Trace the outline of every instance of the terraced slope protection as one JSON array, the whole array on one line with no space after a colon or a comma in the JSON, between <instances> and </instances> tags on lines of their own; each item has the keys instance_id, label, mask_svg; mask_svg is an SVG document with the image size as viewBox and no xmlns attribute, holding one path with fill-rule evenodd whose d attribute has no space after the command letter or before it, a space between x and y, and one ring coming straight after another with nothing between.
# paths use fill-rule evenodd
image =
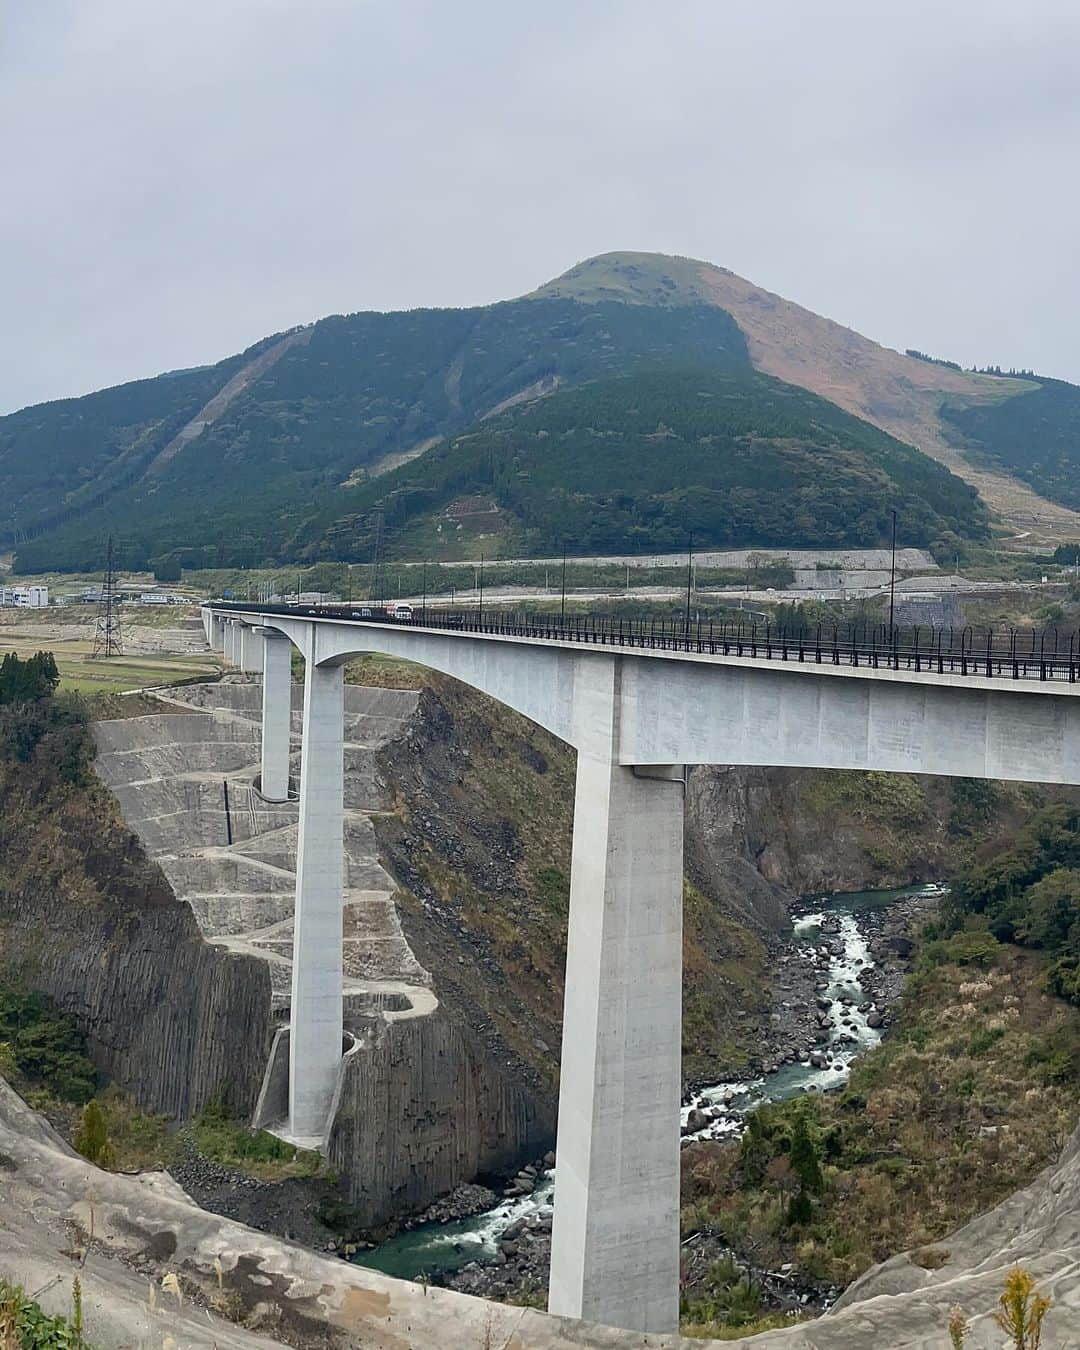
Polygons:
<instances>
[{"instance_id":1,"label":"terraced slope protection","mask_svg":"<svg viewBox=\"0 0 1080 1350\"><path fill-rule=\"evenodd\" d=\"M406 735L418 701L415 692L348 686L346 694L345 799L344 994L352 1047L343 1062L336 1116L328 1125L326 1152L345 1180L361 1223L375 1224L398 1212L419 1207L480 1171L509 1167L550 1136L543 1112L440 1007L430 976L415 958L401 928L394 900L395 883L380 863L372 819L389 805L375 765L378 749ZM259 682L238 675L218 684L174 689L168 699L179 711L97 724L98 772L117 797L124 815L212 944L265 963L270 980L275 1038L259 1104L259 1124L283 1127L287 1016L290 992L297 819L296 803L269 804L257 793L261 692ZM294 689L293 729L299 731L301 688ZM251 1028L260 1045L270 1028Z\"/></svg>"}]
</instances>

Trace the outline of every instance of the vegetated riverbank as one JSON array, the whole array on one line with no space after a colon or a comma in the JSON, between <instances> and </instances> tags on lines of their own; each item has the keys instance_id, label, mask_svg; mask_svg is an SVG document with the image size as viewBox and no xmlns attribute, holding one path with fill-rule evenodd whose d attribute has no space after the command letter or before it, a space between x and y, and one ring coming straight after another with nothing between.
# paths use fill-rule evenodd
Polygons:
<instances>
[{"instance_id":1,"label":"vegetated riverbank","mask_svg":"<svg viewBox=\"0 0 1080 1350\"><path fill-rule=\"evenodd\" d=\"M794 924L793 937L779 956L774 1011L763 1043L752 1052L748 1079L712 1085L692 1093L683 1113L683 1131L688 1145L693 1138L739 1136L749 1112L763 1102L836 1086L844 1082L853 1058L879 1040L914 947L910 935L937 901L924 890L835 897L808 903ZM513 1301L544 1302L549 1267L553 1176L539 1165L514 1181L500 1203L474 1217L450 1223L426 1222L356 1256L358 1262L401 1277L432 1279L463 1291ZM799 1303L798 1289L779 1289L784 1306ZM820 1293L812 1288L803 1301Z\"/></svg>"},{"instance_id":2,"label":"vegetated riverbank","mask_svg":"<svg viewBox=\"0 0 1080 1350\"><path fill-rule=\"evenodd\" d=\"M761 1107L739 1142L698 1142L684 1151L684 1319L690 1324L732 1325L732 1308L756 1287L758 1309L783 1302L786 1290L824 1301L876 1262L896 1252L915 1249L915 1262L935 1269L949 1254L935 1245L945 1234L1023 1185L1059 1153L1080 1109L1080 1084L1072 1068L1080 1041L1080 1011L1044 992L1045 961L1037 956L1000 946L986 934L963 932L946 941L927 942L920 951L888 1037L854 1064L843 1091L804 1096ZM745 1259L731 1266L732 1251Z\"/></svg>"}]
</instances>

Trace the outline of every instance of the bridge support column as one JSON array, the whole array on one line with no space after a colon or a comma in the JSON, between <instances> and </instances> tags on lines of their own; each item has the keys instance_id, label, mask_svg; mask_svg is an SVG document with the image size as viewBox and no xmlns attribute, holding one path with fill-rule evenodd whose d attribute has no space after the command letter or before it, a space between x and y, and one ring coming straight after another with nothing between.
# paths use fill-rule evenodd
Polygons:
<instances>
[{"instance_id":1,"label":"bridge support column","mask_svg":"<svg viewBox=\"0 0 1080 1350\"><path fill-rule=\"evenodd\" d=\"M672 1332L678 1327L683 825L682 767L649 770L649 778L616 763L617 726L596 751L579 748L577 775L557 1146L556 1190L549 1302L550 1312L641 1331Z\"/></svg>"},{"instance_id":2,"label":"bridge support column","mask_svg":"<svg viewBox=\"0 0 1080 1350\"><path fill-rule=\"evenodd\" d=\"M263 646L263 662L261 760L260 788L262 796L270 801L281 802L288 799L291 722L291 643L279 630L264 628L256 631L261 634Z\"/></svg>"},{"instance_id":3,"label":"bridge support column","mask_svg":"<svg viewBox=\"0 0 1080 1350\"><path fill-rule=\"evenodd\" d=\"M210 619L210 625L209 644L212 650L222 652L224 648L225 632L225 623L219 616L211 612Z\"/></svg>"},{"instance_id":4,"label":"bridge support column","mask_svg":"<svg viewBox=\"0 0 1080 1350\"><path fill-rule=\"evenodd\" d=\"M224 657L229 664L235 666L239 664L239 654L238 650L239 642L240 624L235 620L230 619L225 622L225 634Z\"/></svg>"},{"instance_id":5,"label":"bridge support column","mask_svg":"<svg viewBox=\"0 0 1080 1350\"><path fill-rule=\"evenodd\" d=\"M342 1053L343 1009L342 991L343 889L344 857L343 853L343 666L319 665L307 660L303 714L290 1031L289 1136L296 1141L316 1148L323 1137Z\"/></svg>"},{"instance_id":6,"label":"bridge support column","mask_svg":"<svg viewBox=\"0 0 1080 1350\"><path fill-rule=\"evenodd\" d=\"M241 670L246 673L261 673L263 665L262 641L253 627L245 624L240 627L240 640L239 663Z\"/></svg>"}]
</instances>

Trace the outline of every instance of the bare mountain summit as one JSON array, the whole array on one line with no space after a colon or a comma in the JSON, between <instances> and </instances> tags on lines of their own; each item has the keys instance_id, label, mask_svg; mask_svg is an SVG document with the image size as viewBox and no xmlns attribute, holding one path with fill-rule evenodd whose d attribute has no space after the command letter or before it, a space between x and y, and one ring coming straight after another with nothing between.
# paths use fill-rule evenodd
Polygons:
<instances>
[{"instance_id":1,"label":"bare mountain summit","mask_svg":"<svg viewBox=\"0 0 1080 1350\"><path fill-rule=\"evenodd\" d=\"M995 403L1022 394L1030 387L1020 380L968 373L901 354L758 286L728 270L703 261L652 253L614 252L586 260L532 294L539 298L565 298L588 304L611 301L652 306L714 304L730 314L743 332L755 368L812 392L933 456L975 487L988 504L1019 531L1049 543L1075 537L1080 528L1080 514L1044 498L1013 477L974 466L947 438L940 414L943 403L950 400L962 406Z\"/></svg>"}]
</instances>

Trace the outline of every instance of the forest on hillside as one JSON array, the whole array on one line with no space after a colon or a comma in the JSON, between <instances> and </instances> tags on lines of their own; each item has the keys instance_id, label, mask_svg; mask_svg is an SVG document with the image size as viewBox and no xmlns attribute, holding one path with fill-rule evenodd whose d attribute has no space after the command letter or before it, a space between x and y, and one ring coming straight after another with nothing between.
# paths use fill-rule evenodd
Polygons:
<instances>
[{"instance_id":1,"label":"forest on hillside","mask_svg":"<svg viewBox=\"0 0 1080 1350\"><path fill-rule=\"evenodd\" d=\"M813 395L761 374L683 370L652 370L630 378L600 381L547 398L466 433L353 494L351 528L337 540L339 551L349 537L363 550L372 544L368 522L378 510L390 542L414 521L438 512L455 498L487 492L515 522L528 546L540 552L637 551L682 548L691 534L700 546L874 546L888 538L893 507L902 515L905 543L945 549L988 532L988 514L972 489L928 457Z\"/></svg>"},{"instance_id":2,"label":"forest on hillside","mask_svg":"<svg viewBox=\"0 0 1080 1350\"><path fill-rule=\"evenodd\" d=\"M1080 509L1080 387L1066 382L1039 377L1030 381L1030 390L999 402L969 406L946 404L941 411L944 424L951 428L958 445L972 458L1017 475L1049 500Z\"/></svg>"},{"instance_id":3,"label":"forest on hillside","mask_svg":"<svg viewBox=\"0 0 1080 1350\"><path fill-rule=\"evenodd\" d=\"M405 453L467 428L523 391L541 392L661 362L690 363L720 369L750 367L742 332L726 312L705 304L655 312L619 304L584 306L569 300L524 300L469 310L422 310L391 314L364 313L324 319L239 394L154 477L139 477L144 466L228 379L241 357L207 371L186 372L0 418L0 485L9 487L0 504L0 543L20 531L19 570L26 572L51 567L78 570L99 566L104 535L114 531L126 566L140 567L177 549L200 549L199 566L293 560L313 542L311 523L334 518L352 485L387 456ZM39 537L41 522L63 522Z\"/></svg>"}]
</instances>

